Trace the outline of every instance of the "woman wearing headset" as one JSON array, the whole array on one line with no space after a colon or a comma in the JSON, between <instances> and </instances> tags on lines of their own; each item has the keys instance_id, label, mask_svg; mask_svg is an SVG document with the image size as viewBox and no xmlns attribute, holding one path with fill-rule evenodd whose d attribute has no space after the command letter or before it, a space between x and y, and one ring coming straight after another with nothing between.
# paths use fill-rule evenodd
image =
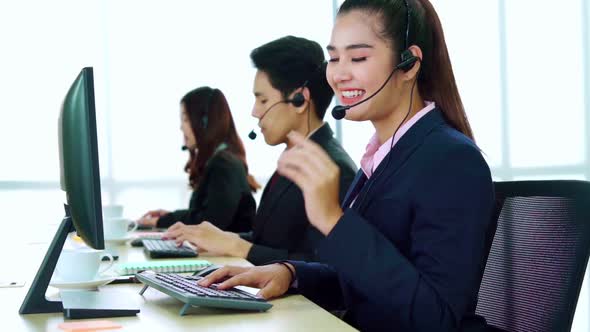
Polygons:
<instances>
[{"instance_id":1,"label":"woman wearing headset","mask_svg":"<svg viewBox=\"0 0 590 332\"><path fill-rule=\"evenodd\" d=\"M284 153L279 161L278 171L297 184L304 194L306 211L310 221L326 237L319 243L318 254L321 264L290 261L252 268L224 267L199 282L204 286L228 278L219 285L222 289L240 284L262 288L259 294L265 298L277 297L292 289L330 310L345 310L344 320L363 331L391 330L406 331L453 331L464 327L474 314L477 294L482 275L486 233L491 217L494 194L489 168L476 145L459 96L439 19L428 0L347 0L340 7L328 48L330 59L326 75L329 83L342 104L351 108L345 113L347 120L372 122L376 132L369 142L358 173L342 205L337 202L338 185L336 168L316 145L293 132L289 137L296 147ZM338 109L335 116L344 115L343 109Z\"/></svg>"},{"instance_id":2,"label":"woman wearing headset","mask_svg":"<svg viewBox=\"0 0 590 332\"><path fill-rule=\"evenodd\" d=\"M147 212L138 222L142 226L166 228L179 221L188 224L198 224L205 220L223 230L235 232L246 232L251 230L252 221L257 206L251 193L260 187L248 172L243 144L237 133L227 100L221 90L208 87L201 87L187 93L181 100L181 128L184 138L184 149L189 150L189 157L185 169L189 176L189 184L193 191L188 208L174 211L156 210Z\"/></svg>"}]
</instances>

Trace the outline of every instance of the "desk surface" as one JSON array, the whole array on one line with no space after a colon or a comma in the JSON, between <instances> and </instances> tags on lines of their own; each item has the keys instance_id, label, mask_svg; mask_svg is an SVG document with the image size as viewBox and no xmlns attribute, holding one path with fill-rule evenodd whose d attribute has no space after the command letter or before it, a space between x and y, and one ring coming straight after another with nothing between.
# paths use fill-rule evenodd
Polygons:
<instances>
[{"instance_id":1,"label":"desk surface","mask_svg":"<svg viewBox=\"0 0 590 332\"><path fill-rule=\"evenodd\" d=\"M150 288L142 296L137 295L143 285L139 284L120 284L103 286L103 290L121 292L121 296L135 297L141 311L136 317L107 318L124 326L117 331L172 331L193 330L206 331L210 330L223 331L354 331L354 329L339 319L300 295L294 295L272 300L273 307L265 313L253 313L193 307L186 316L178 316L183 303L156 290ZM19 315L18 310L45 253L48 244L28 244L11 251L19 255L2 254L3 269L0 273L0 281L26 281L25 287L16 288L0 288L0 322L4 331L60 331L58 325L64 321L62 313ZM127 246L118 246L113 249L119 252L121 262L147 260L141 248L131 248ZM226 257L216 257L201 255L200 259L205 259L215 264L229 264L249 267L250 263L243 259ZM51 287L46 294L50 297L58 296L58 290Z\"/></svg>"}]
</instances>

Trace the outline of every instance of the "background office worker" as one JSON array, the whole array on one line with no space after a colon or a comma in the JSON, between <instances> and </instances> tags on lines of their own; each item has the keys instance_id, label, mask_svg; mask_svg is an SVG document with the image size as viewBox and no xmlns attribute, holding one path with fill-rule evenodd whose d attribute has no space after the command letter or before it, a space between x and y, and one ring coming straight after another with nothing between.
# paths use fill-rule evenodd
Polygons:
<instances>
[{"instance_id":1,"label":"background office worker","mask_svg":"<svg viewBox=\"0 0 590 332\"><path fill-rule=\"evenodd\" d=\"M221 284L221 288L242 284L262 287L261 295L267 298L279 296L293 285L304 295L329 309L346 309L345 320L362 331L392 330L405 331L455 331L473 315L483 267L484 241L493 206L493 188L489 169L476 145L458 93L440 22L431 4L426 0L346 0L339 9L328 48L331 57L327 72L328 82L344 105L353 105L363 100L367 101L347 110L346 119L356 121L371 121L377 131L369 143L359 172L341 208L337 198L339 190L335 166L315 144L296 133L290 134L290 141L295 147L283 154L279 162L279 172L294 181L304 192L306 210L311 223L319 229L325 237L318 247L318 255L322 263L289 262L252 268L229 267L216 271L201 283L206 286L227 276L235 276ZM411 53L401 56L407 47ZM423 61L410 60L412 55Z\"/></svg>"},{"instance_id":2,"label":"background office worker","mask_svg":"<svg viewBox=\"0 0 590 332\"><path fill-rule=\"evenodd\" d=\"M286 144L286 152L294 147L287 139L288 132L296 132L316 143L326 154L327 158L333 161L336 173L335 177L341 189L335 193L337 201L343 199L347 188L353 179L356 169L354 163L335 139L329 125L322 120L333 96L333 92L326 81L324 53L320 45L315 42L302 38L287 36L262 45L251 52L251 58L257 70L255 77L253 90L255 98L252 115L259 119L259 126L267 144L272 145ZM186 239L195 244L202 250L214 252L218 254L242 257L257 265L276 260L292 259L315 260L315 248L322 235L307 219L302 192L293 182L275 172L265 188L256 215L252 233L244 234L240 238L235 234L220 231L211 225L204 223L195 227L186 226L179 223L168 230L167 237L176 238L179 243Z\"/></svg>"},{"instance_id":3,"label":"background office worker","mask_svg":"<svg viewBox=\"0 0 590 332\"><path fill-rule=\"evenodd\" d=\"M142 225L166 228L178 221L188 224L197 224L206 219L221 229L238 232L245 232L250 230L256 207L252 192L260 188L253 177L249 175L243 143L237 134L228 103L223 93L219 90L204 86L188 92L180 101L181 116L181 128L184 139L184 149L188 150L189 156L185 169L189 176L189 184L193 191L190 200L189 208L174 211L156 210L147 212L138 222Z\"/></svg>"}]
</instances>

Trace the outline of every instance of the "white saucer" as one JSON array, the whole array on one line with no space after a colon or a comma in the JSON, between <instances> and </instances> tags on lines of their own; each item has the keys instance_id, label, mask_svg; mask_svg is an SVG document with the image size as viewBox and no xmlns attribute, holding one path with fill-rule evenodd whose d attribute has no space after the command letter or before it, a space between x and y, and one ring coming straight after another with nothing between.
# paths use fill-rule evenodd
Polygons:
<instances>
[{"instance_id":1,"label":"white saucer","mask_svg":"<svg viewBox=\"0 0 590 332\"><path fill-rule=\"evenodd\" d=\"M131 234L127 234L127 235L121 238L111 239L105 239L104 241L109 243L116 244L124 244L128 241L132 239L133 237Z\"/></svg>"},{"instance_id":2,"label":"white saucer","mask_svg":"<svg viewBox=\"0 0 590 332\"><path fill-rule=\"evenodd\" d=\"M56 276L53 277L49 285L53 287L57 288L61 290L70 290L74 289L79 290L95 290L99 287L107 284L111 282L117 278L111 275L103 275L89 281L65 281Z\"/></svg>"}]
</instances>

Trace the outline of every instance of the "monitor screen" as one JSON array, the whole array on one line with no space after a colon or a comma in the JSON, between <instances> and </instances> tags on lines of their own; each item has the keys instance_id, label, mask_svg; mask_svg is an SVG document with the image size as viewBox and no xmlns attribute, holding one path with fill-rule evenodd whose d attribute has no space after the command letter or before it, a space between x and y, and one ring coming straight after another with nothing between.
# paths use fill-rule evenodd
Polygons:
<instances>
[{"instance_id":1,"label":"monitor screen","mask_svg":"<svg viewBox=\"0 0 590 332\"><path fill-rule=\"evenodd\" d=\"M80 291L68 300L56 301L52 299L47 299L45 295L68 234L73 227L86 244L95 249L104 249L100 179L97 143L93 74L92 68L84 68L70 87L64 100L59 118L59 153L60 157L61 187L66 193L67 198L66 215L63 219L32 282L19 310L20 314L63 312L66 318L92 318L130 316L138 313L140 309L133 305L123 308L116 304L121 295L89 291Z\"/></svg>"},{"instance_id":2,"label":"monitor screen","mask_svg":"<svg viewBox=\"0 0 590 332\"><path fill-rule=\"evenodd\" d=\"M69 89L64 100L59 118L59 126L60 181L62 190L66 192L67 202L71 218L78 235L82 238L87 245L96 249L104 249L100 179L95 109L93 70L90 66L82 70Z\"/></svg>"}]
</instances>

